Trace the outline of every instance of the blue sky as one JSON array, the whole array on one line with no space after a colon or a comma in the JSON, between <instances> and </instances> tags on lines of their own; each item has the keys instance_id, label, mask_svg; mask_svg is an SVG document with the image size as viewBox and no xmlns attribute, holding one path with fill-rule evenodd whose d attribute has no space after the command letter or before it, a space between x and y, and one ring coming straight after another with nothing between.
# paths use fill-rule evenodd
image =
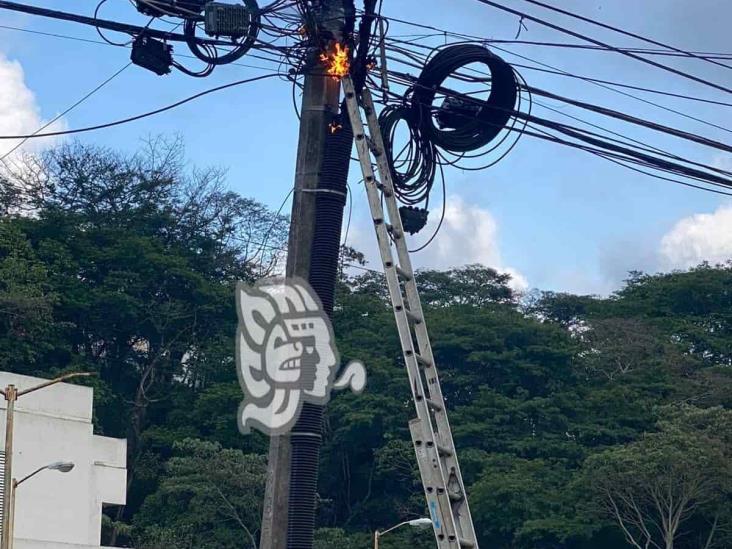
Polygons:
<instances>
[{"instance_id":1,"label":"blue sky","mask_svg":"<svg viewBox=\"0 0 732 549\"><path fill-rule=\"evenodd\" d=\"M445 267L480 261L514 273L527 287L578 292L607 293L619 286L627 270L683 268L702 260L719 261L732 257L732 209L729 198L692 190L638 174L582 152L526 137L500 164L481 172L447 171L448 224L435 244L414 258L419 266ZM298 124L292 106L291 87L284 81L272 79L229 90L144 121L81 136L82 140L133 152L145 135L182 135L191 164L227 167L230 188L277 208L292 185ZM25 119L25 125L52 118L127 63L129 50L0 29L0 62L16 70L8 72L0 94L0 132L17 132L19 111L34 110ZM622 0L548 0L562 7L688 50L731 52L728 28L732 5L723 0L647 0L639 3ZM63 125L72 128L108 121L152 109L215 85L262 74L266 70L226 65L204 80L173 74L162 78L132 66L107 87L64 118ZM506 50L579 74L695 96L730 101L726 94L612 53L502 44ZM471 0L384 0L385 15L496 39L514 39L518 28L517 18ZM529 84L730 143L730 134L578 80L521 70ZM730 168L732 160L720 152L561 106L562 111L696 160ZM0 25L99 40L93 28L0 11ZM349 242L366 252L377 267L365 198L354 170L352 179L354 206ZM641 97L728 128L732 125L731 108L633 92ZM647 46L634 40L564 18L519 0L505 3L618 46ZM732 87L732 71L699 61L674 58L654 58L704 78ZM132 22L141 21L126 0L108 0L99 16ZM539 41L575 41L529 21L520 38ZM92 15L96 2L27 1L37 5ZM247 57L240 62L272 70L273 64ZM12 90L10 74L17 86L20 66L25 96ZM508 61L530 64L503 51L495 51ZM392 33L410 33L416 30L394 24ZM534 114L560 118L537 106Z\"/></svg>"}]
</instances>

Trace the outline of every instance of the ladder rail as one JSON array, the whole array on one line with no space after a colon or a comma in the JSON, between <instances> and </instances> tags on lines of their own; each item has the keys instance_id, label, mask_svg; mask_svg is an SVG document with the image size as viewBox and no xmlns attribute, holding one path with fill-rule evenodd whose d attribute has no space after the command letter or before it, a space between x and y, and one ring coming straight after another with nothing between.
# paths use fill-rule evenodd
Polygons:
<instances>
[{"instance_id":1,"label":"ladder rail","mask_svg":"<svg viewBox=\"0 0 732 549\"><path fill-rule=\"evenodd\" d=\"M414 329L418 343L420 355L432 364L429 373L427 390L430 394L424 396L437 404L443 409L434 411L435 422L438 430L438 444L449 447L451 454L444 457L446 471L453 471L459 482L459 489L465 493L453 438L431 345L424 317L424 313L416 282L406 239L402 237L394 240L401 269L407 266L411 279L405 282L406 296L410 311L423 320ZM391 170L385 154L379 154L376 159L380 174L385 174L382 178L382 184L392 196L385 201L393 224L404 234L400 215L394 192ZM382 152L386 150L378 121L375 115L370 91L364 88L363 97L365 108L371 111L372 116L367 116L370 136L378 150ZM459 516L466 518L461 521L461 532L466 538L476 540L476 535L466 496Z\"/></svg>"},{"instance_id":2,"label":"ladder rail","mask_svg":"<svg viewBox=\"0 0 732 549\"><path fill-rule=\"evenodd\" d=\"M396 199L390 169L384 153L384 144L370 92L365 88L362 95L369 130L366 134L356 93L350 78L346 77L342 81L366 189L392 305L394 312L417 416L409 425L438 544L439 549L477 548L477 541L459 466L432 350ZM381 181L377 181L371 158L372 147ZM396 248L398 263L393 259L392 242Z\"/></svg>"}]
</instances>

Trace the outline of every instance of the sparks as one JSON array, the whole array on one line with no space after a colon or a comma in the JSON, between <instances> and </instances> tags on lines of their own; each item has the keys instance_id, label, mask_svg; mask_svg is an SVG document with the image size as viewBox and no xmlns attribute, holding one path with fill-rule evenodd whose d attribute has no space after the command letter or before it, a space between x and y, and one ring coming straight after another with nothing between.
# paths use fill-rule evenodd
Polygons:
<instances>
[{"instance_id":1,"label":"sparks","mask_svg":"<svg viewBox=\"0 0 732 549\"><path fill-rule=\"evenodd\" d=\"M350 52L348 47L336 42L334 48L329 51L324 52L320 55L320 59L326 68L326 73L334 79L339 80L350 73L350 63L349 56Z\"/></svg>"}]
</instances>

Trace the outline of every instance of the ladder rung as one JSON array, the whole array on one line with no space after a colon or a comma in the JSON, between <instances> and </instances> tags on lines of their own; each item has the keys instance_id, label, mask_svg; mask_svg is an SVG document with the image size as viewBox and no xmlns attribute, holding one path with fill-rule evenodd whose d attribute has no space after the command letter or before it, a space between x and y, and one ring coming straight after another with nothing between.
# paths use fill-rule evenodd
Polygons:
<instances>
[{"instance_id":1,"label":"ladder rung","mask_svg":"<svg viewBox=\"0 0 732 549\"><path fill-rule=\"evenodd\" d=\"M415 358L416 358L419 364L426 368L432 367L432 363L428 360L419 354L415 354Z\"/></svg>"},{"instance_id":2,"label":"ladder rung","mask_svg":"<svg viewBox=\"0 0 732 549\"><path fill-rule=\"evenodd\" d=\"M376 182L376 187L387 197L391 197L392 195L391 191L389 191L383 183L379 182L377 184Z\"/></svg>"},{"instance_id":3,"label":"ladder rung","mask_svg":"<svg viewBox=\"0 0 732 549\"><path fill-rule=\"evenodd\" d=\"M434 411L440 412L444 410L444 408L441 404L430 399L426 399L426 402L429 408L430 408Z\"/></svg>"},{"instance_id":4,"label":"ladder rung","mask_svg":"<svg viewBox=\"0 0 732 549\"><path fill-rule=\"evenodd\" d=\"M457 539L461 548L468 548L466 549L474 548L476 547L476 543L471 540L466 539L462 538Z\"/></svg>"},{"instance_id":5,"label":"ladder rung","mask_svg":"<svg viewBox=\"0 0 732 549\"><path fill-rule=\"evenodd\" d=\"M369 137L367 137L367 141L369 148L374 156L379 157L381 154L381 152L373 140Z\"/></svg>"},{"instance_id":6,"label":"ladder rung","mask_svg":"<svg viewBox=\"0 0 732 549\"><path fill-rule=\"evenodd\" d=\"M421 316L416 314L411 311L405 308L405 312L407 317L412 324L420 324L423 320Z\"/></svg>"},{"instance_id":7,"label":"ladder rung","mask_svg":"<svg viewBox=\"0 0 732 549\"><path fill-rule=\"evenodd\" d=\"M436 446L438 450L439 455L443 456L444 457L449 457L453 455L453 452L451 448L444 446L440 444L436 444Z\"/></svg>"},{"instance_id":8,"label":"ladder rung","mask_svg":"<svg viewBox=\"0 0 732 549\"><path fill-rule=\"evenodd\" d=\"M398 275L401 279L405 281L409 281L412 280L412 276L409 273L398 266L396 266L396 270Z\"/></svg>"},{"instance_id":9,"label":"ladder rung","mask_svg":"<svg viewBox=\"0 0 732 549\"><path fill-rule=\"evenodd\" d=\"M450 492L448 493L449 499L453 502L459 502L464 500L465 499L464 494L460 493Z\"/></svg>"},{"instance_id":10,"label":"ladder rung","mask_svg":"<svg viewBox=\"0 0 732 549\"><path fill-rule=\"evenodd\" d=\"M391 234L394 239L400 239L402 235L401 232L392 225L391 224L387 224L387 229Z\"/></svg>"}]
</instances>

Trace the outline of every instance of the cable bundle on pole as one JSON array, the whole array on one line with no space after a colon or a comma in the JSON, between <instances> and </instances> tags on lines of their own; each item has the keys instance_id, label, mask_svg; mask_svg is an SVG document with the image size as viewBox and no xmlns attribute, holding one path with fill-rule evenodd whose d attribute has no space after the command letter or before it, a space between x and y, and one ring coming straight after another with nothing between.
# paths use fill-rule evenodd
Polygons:
<instances>
[{"instance_id":1,"label":"cable bundle on pole","mask_svg":"<svg viewBox=\"0 0 732 549\"><path fill-rule=\"evenodd\" d=\"M500 58L482 46L465 44L453 46L440 50L427 64L421 74L414 89L412 100L412 107L419 111L423 131L426 137L439 148L455 153L464 153L478 150L495 139L510 119L516 104L518 92L518 84L513 68ZM438 128L432 115L433 106L438 91L446 80L462 68L473 63L485 64L491 72L491 89L489 98L478 107L472 120L464 115L451 129ZM451 105L446 101L442 107L447 110ZM473 99L467 103L475 105L477 100Z\"/></svg>"},{"instance_id":2,"label":"cable bundle on pole","mask_svg":"<svg viewBox=\"0 0 732 549\"><path fill-rule=\"evenodd\" d=\"M482 45L460 44L441 49L425 65L418 79L412 83L401 105L387 105L381 113L379 120L385 144L387 159L392 170L397 197L404 204L412 206L424 202L427 206L438 168L444 165L455 165L463 159L482 156L491 151L483 149L496 139L515 116L520 89L518 77L511 66ZM486 99L480 99L469 94L445 93L443 85L450 77L462 80L461 69L472 64L485 65L490 72L490 93ZM409 139L403 148L396 150L397 130L400 125L406 126ZM446 97L438 106L438 95Z\"/></svg>"}]
</instances>

